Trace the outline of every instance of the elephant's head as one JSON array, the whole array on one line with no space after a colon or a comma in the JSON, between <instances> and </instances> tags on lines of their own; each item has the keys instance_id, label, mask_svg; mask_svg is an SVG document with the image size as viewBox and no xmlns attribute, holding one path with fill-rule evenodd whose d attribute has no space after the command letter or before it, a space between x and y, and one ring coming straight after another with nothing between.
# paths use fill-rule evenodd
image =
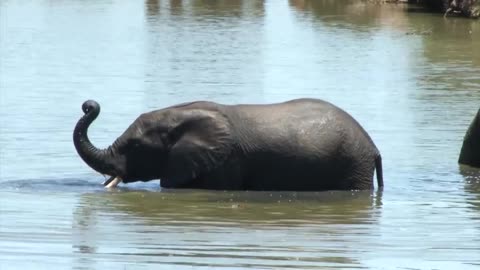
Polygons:
<instances>
[{"instance_id":1,"label":"elephant's head","mask_svg":"<svg viewBox=\"0 0 480 270\"><path fill-rule=\"evenodd\" d=\"M459 158L459 163L476 167L480 167L480 110L479 110L470 125L465 135L464 139Z\"/></svg>"},{"instance_id":2,"label":"elephant's head","mask_svg":"<svg viewBox=\"0 0 480 270\"><path fill-rule=\"evenodd\" d=\"M98 149L91 143L87 135L87 129L100 113L100 107L97 102L90 100L81 105L85 114L78 122L74 130L73 139L77 152L86 163L95 170L111 177L103 184L109 187L115 186L120 182L147 181L160 178L163 187L179 187L197 179L203 173L213 169L223 163L231 152L231 138L229 122L224 115L217 110L214 104L202 102L186 104L176 106L143 114L134 121L128 128L112 145L105 149Z\"/></svg>"}]
</instances>

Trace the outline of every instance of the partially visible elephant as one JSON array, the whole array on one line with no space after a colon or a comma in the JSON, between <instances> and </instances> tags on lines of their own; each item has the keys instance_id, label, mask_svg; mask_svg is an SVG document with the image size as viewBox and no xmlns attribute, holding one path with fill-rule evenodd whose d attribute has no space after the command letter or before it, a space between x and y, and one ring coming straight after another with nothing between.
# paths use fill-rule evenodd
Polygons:
<instances>
[{"instance_id":1,"label":"partially visible elephant","mask_svg":"<svg viewBox=\"0 0 480 270\"><path fill-rule=\"evenodd\" d=\"M461 164L468 165L474 167L480 167L480 109L474 118L471 123L464 137L463 144L460 152L459 161L457 161Z\"/></svg>"},{"instance_id":2,"label":"partially visible elephant","mask_svg":"<svg viewBox=\"0 0 480 270\"><path fill-rule=\"evenodd\" d=\"M146 113L137 118L117 140L106 149L99 149L92 145L87 135L87 129L100 113L100 105L91 100L85 102L82 107L85 114L78 122L73 133L73 140L78 154L92 169L111 177L103 184L108 187L115 187L121 182L147 181L161 178L161 186L167 188L189 188L237 190L310 191L333 190L372 189L375 168L379 187L383 186L381 155L366 131L345 111L325 101L314 99L298 99L282 103L263 105L226 105L202 101L182 104Z\"/></svg>"}]
</instances>

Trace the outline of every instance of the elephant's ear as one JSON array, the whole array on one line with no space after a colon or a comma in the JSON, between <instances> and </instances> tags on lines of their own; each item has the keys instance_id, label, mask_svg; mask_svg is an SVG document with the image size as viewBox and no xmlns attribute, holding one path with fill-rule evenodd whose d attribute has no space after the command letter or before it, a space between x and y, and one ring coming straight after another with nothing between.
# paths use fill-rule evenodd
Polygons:
<instances>
[{"instance_id":1,"label":"elephant's ear","mask_svg":"<svg viewBox=\"0 0 480 270\"><path fill-rule=\"evenodd\" d=\"M171 147L168 156L166 175L167 185L170 187L177 187L187 183L201 174L208 172L222 165L230 155L232 148L231 127L226 117L221 113L217 111L196 109L197 110L181 111L177 117L179 123L169 131L169 139Z\"/></svg>"}]
</instances>

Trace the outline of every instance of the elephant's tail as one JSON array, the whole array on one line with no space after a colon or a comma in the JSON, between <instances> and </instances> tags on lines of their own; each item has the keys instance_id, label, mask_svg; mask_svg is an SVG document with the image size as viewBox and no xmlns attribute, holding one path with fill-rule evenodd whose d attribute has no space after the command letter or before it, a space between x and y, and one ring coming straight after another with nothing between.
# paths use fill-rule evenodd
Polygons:
<instances>
[{"instance_id":1,"label":"elephant's tail","mask_svg":"<svg viewBox=\"0 0 480 270\"><path fill-rule=\"evenodd\" d=\"M376 176L377 178L378 188L383 188L384 185L383 180L383 174L382 163L382 159L380 154L378 154L375 159Z\"/></svg>"}]
</instances>

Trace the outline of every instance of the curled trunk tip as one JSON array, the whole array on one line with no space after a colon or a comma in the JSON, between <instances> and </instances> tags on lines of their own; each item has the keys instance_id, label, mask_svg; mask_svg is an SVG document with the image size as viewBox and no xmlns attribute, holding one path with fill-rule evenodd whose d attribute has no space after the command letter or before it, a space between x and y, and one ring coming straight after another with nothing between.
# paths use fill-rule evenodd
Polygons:
<instances>
[{"instance_id":1,"label":"curled trunk tip","mask_svg":"<svg viewBox=\"0 0 480 270\"><path fill-rule=\"evenodd\" d=\"M73 141L77 152L84 161L92 168L98 172L105 174L111 174L111 166L109 166L109 162L110 158L106 150L96 148L90 141L87 134L88 129L91 124L98 116L100 112L100 105L96 101L92 100L88 100L83 103L82 108L84 115L80 118L75 127L73 134Z\"/></svg>"},{"instance_id":2,"label":"curled trunk tip","mask_svg":"<svg viewBox=\"0 0 480 270\"><path fill-rule=\"evenodd\" d=\"M89 112L93 112L94 115L95 113L95 117L91 120L93 121L98 115L100 111L100 107L99 103L94 100L86 100L82 105L82 112L83 110L84 114L88 114Z\"/></svg>"}]
</instances>

